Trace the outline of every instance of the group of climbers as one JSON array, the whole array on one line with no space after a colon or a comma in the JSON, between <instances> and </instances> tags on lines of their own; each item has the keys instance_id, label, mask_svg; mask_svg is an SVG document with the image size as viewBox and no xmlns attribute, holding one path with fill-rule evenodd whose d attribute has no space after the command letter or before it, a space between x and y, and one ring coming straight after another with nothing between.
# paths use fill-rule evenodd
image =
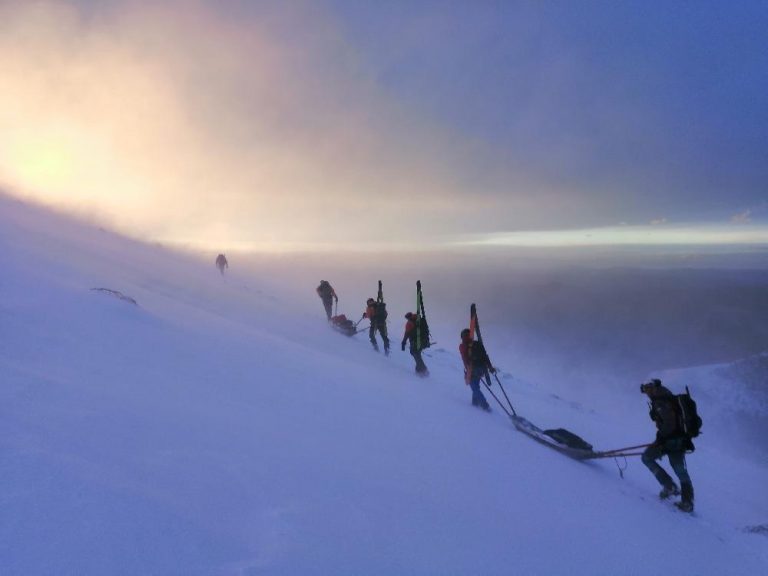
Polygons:
<instances>
[{"instance_id":1,"label":"group of climbers","mask_svg":"<svg viewBox=\"0 0 768 576\"><path fill-rule=\"evenodd\" d=\"M657 379L641 386L641 390L650 400L650 416L657 426L656 440L646 448L642 455L642 462L651 471L662 487L659 497L665 499L681 494L681 500L675 505L684 512L693 512L693 486L686 466L685 453L694 449L689 432L685 427L678 398ZM481 382L490 387L490 374L496 374L496 368L492 365L481 339L475 339L472 331L466 328L461 331L459 350L464 368L465 382L472 391L472 405L490 413L491 408L482 391ZM401 345L402 352L409 344L409 350L415 361L415 372L423 376L428 375L428 369L422 357L422 350L428 345L428 334L426 346L419 342L421 322L424 321L419 282L417 304L422 309L405 314L406 323ZM381 292L380 282L378 299L368 298L363 318L370 319L369 338L374 349L379 350L376 333L381 335L385 354L389 355L390 346L386 321L388 316ZM338 297L330 284L323 279L316 290L323 302L329 321L333 319L331 312L333 298L338 302ZM656 462L666 455L680 483L679 489L668 473ZM352 334L357 332L353 327Z\"/></svg>"},{"instance_id":2,"label":"group of climbers","mask_svg":"<svg viewBox=\"0 0 768 576\"><path fill-rule=\"evenodd\" d=\"M388 314L381 290L381 283L379 283L379 292L377 298L368 298L361 319L368 319L370 323L368 331L369 339L374 350L380 351L377 339L377 333L381 337L385 356L390 354L390 340L388 335L387 322ZM417 335L419 323L422 317L415 313L409 312L405 315L406 323L401 348L404 352L406 343L410 342L410 352L416 363L415 372L423 377L429 374L421 354L422 349L428 346L428 335L426 342L419 342ZM333 287L326 280L322 280L316 290L324 305L328 320L347 334L353 334L357 332L355 325L343 315L331 315L332 300L338 301L338 297Z\"/></svg>"},{"instance_id":3,"label":"group of climbers","mask_svg":"<svg viewBox=\"0 0 768 576\"><path fill-rule=\"evenodd\" d=\"M488 375L496 372L481 341L474 340L468 328L461 331L461 339L459 350L464 365L465 383L472 389L472 405L490 412L490 406L482 392L480 384L483 379L490 381ZM429 372L422 356L423 349L429 346L429 335L424 316L420 282L418 283L417 304L421 311L405 313L406 322L400 350L405 351L407 345L415 363L415 372L425 377ZM377 299L367 298L366 307L361 319L366 318L370 321L368 335L374 350L380 351L376 336L377 332L381 337L385 355L389 356L390 348L387 326L388 313L381 292L381 283L379 283L379 293ZM316 290L323 303L328 320L339 325L353 324L344 316L332 316L332 306L334 299L338 304L338 297L334 289L328 281L322 279ZM419 330L426 333L420 338Z\"/></svg>"}]
</instances>

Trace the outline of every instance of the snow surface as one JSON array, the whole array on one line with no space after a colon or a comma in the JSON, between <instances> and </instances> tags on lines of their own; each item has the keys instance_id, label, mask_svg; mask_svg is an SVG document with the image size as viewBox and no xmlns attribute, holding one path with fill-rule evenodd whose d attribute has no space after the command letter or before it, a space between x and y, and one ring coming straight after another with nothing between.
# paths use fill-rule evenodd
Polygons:
<instances>
[{"instance_id":1,"label":"snow surface","mask_svg":"<svg viewBox=\"0 0 768 576\"><path fill-rule=\"evenodd\" d=\"M2 575L70 574L237 575L498 575L768 574L768 465L764 451L733 450L751 436L733 416L748 411L757 427L766 417L766 371L763 356L732 366L713 366L662 373L672 389L691 384L706 423L689 466L696 490L696 513L691 517L658 500L655 480L635 457L621 478L614 461L576 462L517 432L499 408L489 415L470 407L456 345L448 336L426 354L431 378L416 378L411 357L399 350L401 310L390 311L391 358L372 352L364 333L350 339L328 329L312 285L302 299L289 296L282 287L292 279L236 271L221 277L210 262L133 241L0 196L0 568ZM519 413L543 428L565 426L602 449L645 443L654 436L638 387L600 388L573 398L566 385L521 380L502 370L503 382ZM430 301L436 333L457 335L462 326L441 326L438 302ZM490 355L503 369L506 351L494 349L494 333L486 333ZM93 288L109 288L137 300L135 305ZM736 394L722 394L723 378ZM358 310L343 310L356 320Z\"/></svg>"}]
</instances>

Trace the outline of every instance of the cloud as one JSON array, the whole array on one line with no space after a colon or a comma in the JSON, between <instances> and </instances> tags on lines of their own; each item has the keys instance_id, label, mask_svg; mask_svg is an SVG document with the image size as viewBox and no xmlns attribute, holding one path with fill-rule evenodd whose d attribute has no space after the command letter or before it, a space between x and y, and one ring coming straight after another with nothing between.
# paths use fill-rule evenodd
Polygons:
<instances>
[{"instance_id":1,"label":"cloud","mask_svg":"<svg viewBox=\"0 0 768 576\"><path fill-rule=\"evenodd\" d=\"M652 226L658 226L662 225L667 224L668 220L664 217L660 217L662 218L658 218L651 220L649 224Z\"/></svg>"},{"instance_id":2,"label":"cloud","mask_svg":"<svg viewBox=\"0 0 768 576\"><path fill-rule=\"evenodd\" d=\"M264 1L171 0L153 3L127 0L0 0L0 186L46 203L99 217L137 236L215 247L242 247L416 245L464 233L602 226L623 218L648 221L663 195L669 219L698 218L689 208L712 206L712 195L699 185L701 158L691 150L696 170L687 170L688 158L664 154L680 148L664 129L668 119L654 114L654 94L637 94L635 73L626 78L616 71L631 69L587 56L595 46L559 32L571 22L547 10L451 7L436 17L426 6L403 10L355 2L355 8L327 0ZM729 184L734 163L718 158ZM703 140L687 138L694 148ZM754 206L745 195L738 202ZM613 34L623 35L620 21Z\"/></svg>"},{"instance_id":3,"label":"cloud","mask_svg":"<svg viewBox=\"0 0 768 576\"><path fill-rule=\"evenodd\" d=\"M264 3L249 14L230 13L211 2L107 3L87 11L72 2L17 2L0 5L0 184L16 192L66 209L95 214L136 235L206 244L277 246L284 243L360 242L419 237L416 215L424 214L444 229L458 228L462 219L494 208L494 197L476 189L472 203L458 201L472 177L472 149L444 129L414 117L386 94L366 72L327 14L308 3L292 8Z\"/></svg>"},{"instance_id":4,"label":"cloud","mask_svg":"<svg viewBox=\"0 0 768 576\"><path fill-rule=\"evenodd\" d=\"M740 224L744 224L751 223L752 219L752 209L747 209L732 216L730 220L733 223Z\"/></svg>"}]
</instances>

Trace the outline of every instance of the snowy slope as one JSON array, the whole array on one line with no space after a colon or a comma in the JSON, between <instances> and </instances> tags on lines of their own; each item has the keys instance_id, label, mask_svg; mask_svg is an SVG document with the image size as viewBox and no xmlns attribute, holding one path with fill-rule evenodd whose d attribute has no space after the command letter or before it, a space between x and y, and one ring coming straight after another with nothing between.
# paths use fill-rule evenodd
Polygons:
<instances>
[{"instance_id":1,"label":"snowy slope","mask_svg":"<svg viewBox=\"0 0 768 576\"><path fill-rule=\"evenodd\" d=\"M518 434L500 410L488 415L471 408L454 343L428 352L429 380L414 377L411 357L399 351L400 311L389 315L394 354L388 359L371 351L363 334L351 339L329 331L311 286L304 301L288 297L279 287L292 279L233 273L221 279L210 262L175 254L161 247L142 244L0 197L0 497L0 565L2 574L298 574L577 574L759 574L768 567L768 540L758 527L768 524L767 465L764 457L729 451L728 408L702 397L706 431L688 464L697 490L697 513L691 518L658 501L655 481L635 458L621 479L612 460L579 464ZM594 397L573 398L545 382L524 382L504 373L507 390L520 413L543 427L567 426L602 449L649 442L653 433L641 395L596 388ZM439 302L430 303L436 331L455 334L462 327L440 326ZM137 306L91 288L115 289L137 300ZM504 351L492 354L503 367Z\"/></svg>"},{"instance_id":2,"label":"snowy slope","mask_svg":"<svg viewBox=\"0 0 768 576\"><path fill-rule=\"evenodd\" d=\"M716 408L707 423L719 432L711 438L707 437L707 443L720 447L724 452L734 451L767 462L768 458L768 353L763 353L731 364L702 366L693 368L665 371L660 374L665 380L681 390L687 385L694 391L699 401Z\"/></svg>"}]
</instances>

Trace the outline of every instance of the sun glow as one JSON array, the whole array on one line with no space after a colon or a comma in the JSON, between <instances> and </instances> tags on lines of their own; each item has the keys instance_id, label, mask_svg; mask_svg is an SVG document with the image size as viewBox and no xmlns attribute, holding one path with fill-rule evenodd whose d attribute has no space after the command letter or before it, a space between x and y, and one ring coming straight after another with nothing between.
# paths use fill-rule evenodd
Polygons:
<instances>
[{"instance_id":1,"label":"sun glow","mask_svg":"<svg viewBox=\"0 0 768 576\"><path fill-rule=\"evenodd\" d=\"M37 139L34 141L21 143L17 148L10 151L11 163L17 167L19 172L19 178L35 187L49 187L56 182L69 179L73 172L72 157L66 144Z\"/></svg>"},{"instance_id":2,"label":"sun glow","mask_svg":"<svg viewBox=\"0 0 768 576\"><path fill-rule=\"evenodd\" d=\"M75 131L40 126L15 137L11 137L6 139L3 167L7 180L21 184L25 189L38 190L48 190L53 194L63 194L63 190L74 184L84 170L80 163L80 154L82 137Z\"/></svg>"}]
</instances>

